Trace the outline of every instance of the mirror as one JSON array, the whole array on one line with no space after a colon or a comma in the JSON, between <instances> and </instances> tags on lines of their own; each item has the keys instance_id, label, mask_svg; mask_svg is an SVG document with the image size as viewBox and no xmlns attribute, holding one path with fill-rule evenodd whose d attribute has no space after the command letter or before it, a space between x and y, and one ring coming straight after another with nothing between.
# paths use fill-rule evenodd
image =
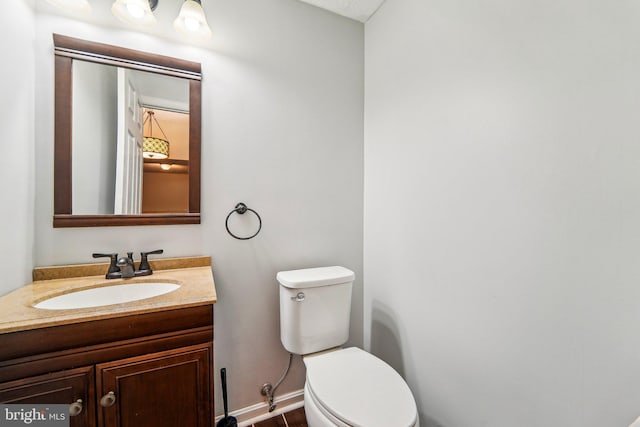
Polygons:
<instances>
[{"instance_id":1,"label":"mirror","mask_svg":"<svg viewBox=\"0 0 640 427\"><path fill-rule=\"evenodd\" d=\"M201 64L54 34L55 60L55 148L54 171L54 227L75 227L129 225L200 224L200 180Z\"/></svg>"}]
</instances>

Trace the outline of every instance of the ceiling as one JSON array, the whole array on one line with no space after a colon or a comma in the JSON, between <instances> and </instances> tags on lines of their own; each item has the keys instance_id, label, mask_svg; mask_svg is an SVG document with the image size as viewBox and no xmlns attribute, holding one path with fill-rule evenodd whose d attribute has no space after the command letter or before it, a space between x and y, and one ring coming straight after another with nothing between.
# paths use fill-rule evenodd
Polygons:
<instances>
[{"instance_id":1,"label":"ceiling","mask_svg":"<svg viewBox=\"0 0 640 427\"><path fill-rule=\"evenodd\" d=\"M300 0L305 2L330 11L343 16L362 22L366 22L380 6L385 0Z\"/></svg>"}]
</instances>

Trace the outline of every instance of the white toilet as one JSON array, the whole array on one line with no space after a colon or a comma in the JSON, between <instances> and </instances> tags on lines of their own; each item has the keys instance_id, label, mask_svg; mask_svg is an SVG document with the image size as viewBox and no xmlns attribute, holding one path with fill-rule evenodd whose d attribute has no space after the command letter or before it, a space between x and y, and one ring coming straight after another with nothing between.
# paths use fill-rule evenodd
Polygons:
<instances>
[{"instance_id":1,"label":"white toilet","mask_svg":"<svg viewBox=\"0 0 640 427\"><path fill-rule=\"evenodd\" d=\"M304 404L308 426L313 427L420 427L415 401L409 387L397 372L382 360L356 347L343 349L339 347L348 340L352 285L355 274L342 266L327 267L278 272L277 277L280 287L281 340L285 348L291 353L303 355L307 373L304 394Z\"/></svg>"}]
</instances>

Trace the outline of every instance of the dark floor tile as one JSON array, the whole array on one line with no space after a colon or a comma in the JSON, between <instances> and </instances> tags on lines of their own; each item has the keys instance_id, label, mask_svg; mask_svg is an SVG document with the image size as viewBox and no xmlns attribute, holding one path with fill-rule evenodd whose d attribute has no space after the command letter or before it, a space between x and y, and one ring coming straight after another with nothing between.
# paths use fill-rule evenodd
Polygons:
<instances>
[{"instance_id":1,"label":"dark floor tile","mask_svg":"<svg viewBox=\"0 0 640 427\"><path fill-rule=\"evenodd\" d=\"M308 427L306 420L305 412L303 407L295 410L284 414L288 425L288 427Z\"/></svg>"},{"instance_id":2,"label":"dark floor tile","mask_svg":"<svg viewBox=\"0 0 640 427\"><path fill-rule=\"evenodd\" d=\"M277 416L254 424L254 427L286 427L286 423L282 415Z\"/></svg>"}]
</instances>

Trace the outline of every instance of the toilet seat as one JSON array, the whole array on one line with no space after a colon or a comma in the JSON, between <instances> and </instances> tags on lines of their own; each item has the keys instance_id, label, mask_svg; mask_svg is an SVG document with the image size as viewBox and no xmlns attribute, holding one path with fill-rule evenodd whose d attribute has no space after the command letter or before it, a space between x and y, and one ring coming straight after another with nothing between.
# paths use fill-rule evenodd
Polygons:
<instances>
[{"instance_id":1,"label":"toilet seat","mask_svg":"<svg viewBox=\"0 0 640 427\"><path fill-rule=\"evenodd\" d=\"M400 375L385 362L358 348L353 347L303 357L307 370L306 391L310 393L310 397L317 405L319 410L330 419L335 417L334 424L358 427L414 427L417 421L417 408L411 391Z\"/></svg>"}]
</instances>

